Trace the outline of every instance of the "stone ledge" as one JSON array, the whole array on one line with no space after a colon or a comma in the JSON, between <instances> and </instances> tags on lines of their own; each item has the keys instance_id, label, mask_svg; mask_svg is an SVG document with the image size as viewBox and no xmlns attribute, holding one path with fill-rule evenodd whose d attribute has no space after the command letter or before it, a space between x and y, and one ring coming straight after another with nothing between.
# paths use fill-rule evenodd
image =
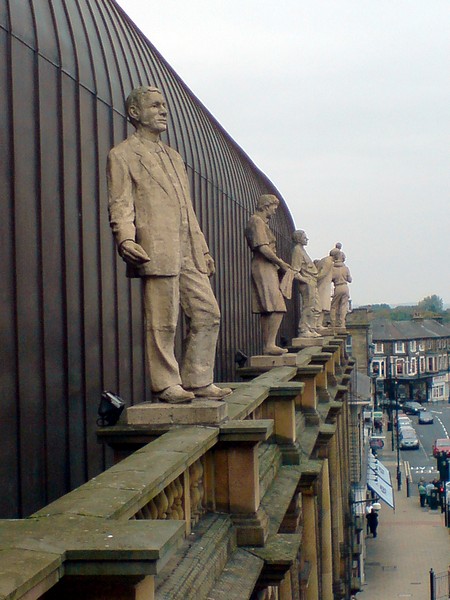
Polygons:
<instances>
[{"instance_id":1,"label":"stone ledge","mask_svg":"<svg viewBox=\"0 0 450 600\"><path fill-rule=\"evenodd\" d=\"M38 517L63 514L98 517L112 519L129 518L182 473L217 442L219 432L218 428L202 427L188 427L175 431L170 431L83 485L36 512L33 516Z\"/></svg>"},{"instance_id":2,"label":"stone ledge","mask_svg":"<svg viewBox=\"0 0 450 600\"><path fill-rule=\"evenodd\" d=\"M269 586L276 586L282 581L286 573L297 560L298 554L302 539L301 534L278 534L269 536L263 548L252 548L250 551L256 556L264 561L264 568L259 579L259 583L262 588Z\"/></svg>"},{"instance_id":3,"label":"stone ledge","mask_svg":"<svg viewBox=\"0 0 450 600\"><path fill-rule=\"evenodd\" d=\"M126 421L128 425L144 425L148 424L155 425L171 424L186 425L216 425L227 419L227 405L224 401L206 400L196 400L191 403L186 404L152 403L146 402L134 405L126 409Z\"/></svg>"},{"instance_id":4,"label":"stone ledge","mask_svg":"<svg viewBox=\"0 0 450 600\"><path fill-rule=\"evenodd\" d=\"M256 584L264 566L264 561L248 551L239 548L233 555L226 565L224 570L220 578L215 586L208 595L208 600L247 600L251 597Z\"/></svg>"},{"instance_id":5,"label":"stone ledge","mask_svg":"<svg viewBox=\"0 0 450 600\"><path fill-rule=\"evenodd\" d=\"M172 557L158 577L155 597L159 600L195 600L200 597L205 598L209 595L209 591L221 576L226 565L236 548L235 533L229 516L225 515L209 514L202 519L186 541Z\"/></svg>"},{"instance_id":6,"label":"stone ledge","mask_svg":"<svg viewBox=\"0 0 450 600\"><path fill-rule=\"evenodd\" d=\"M284 354L275 356L273 355L255 355L250 358L249 364L250 368L260 367L269 368L284 366L296 366L297 353L285 353Z\"/></svg>"},{"instance_id":7,"label":"stone ledge","mask_svg":"<svg viewBox=\"0 0 450 600\"><path fill-rule=\"evenodd\" d=\"M289 399L295 397L303 392L306 385L302 382L291 381L293 382L282 382L274 384L270 388L270 396L276 396L278 400L285 397Z\"/></svg>"},{"instance_id":8,"label":"stone ledge","mask_svg":"<svg viewBox=\"0 0 450 600\"><path fill-rule=\"evenodd\" d=\"M292 339L291 343L291 347L297 350L300 350L306 348L316 347L320 348L325 338L321 337L297 337Z\"/></svg>"},{"instance_id":9,"label":"stone ledge","mask_svg":"<svg viewBox=\"0 0 450 600\"><path fill-rule=\"evenodd\" d=\"M266 441L273 434L274 424L272 419L262 419L260 420L243 420L245 421L236 420L230 421L220 426L219 442L246 443L253 443Z\"/></svg>"},{"instance_id":10,"label":"stone ledge","mask_svg":"<svg viewBox=\"0 0 450 600\"><path fill-rule=\"evenodd\" d=\"M37 598L55 585L65 575L143 576L156 574L167 559L173 549L182 542L185 530L184 521L136 521L120 522L101 519L64 516L54 516L13 521L0 521L0 599L5 600L15 600L27 594Z\"/></svg>"},{"instance_id":11,"label":"stone ledge","mask_svg":"<svg viewBox=\"0 0 450 600\"><path fill-rule=\"evenodd\" d=\"M0 549L0 600L15 600L36 589L35 597L37 598L54 586L62 578L64 571L63 566L63 559L60 554L49 551L39 551L14 548Z\"/></svg>"},{"instance_id":12,"label":"stone ledge","mask_svg":"<svg viewBox=\"0 0 450 600\"><path fill-rule=\"evenodd\" d=\"M279 470L274 480L261 501L261 505L270 518L269 525L269 535L273 535L277 533L285 517L293 497L297 489L302 472L301 467L297 466L282 466Z\"/></svg>"}]
</instances>

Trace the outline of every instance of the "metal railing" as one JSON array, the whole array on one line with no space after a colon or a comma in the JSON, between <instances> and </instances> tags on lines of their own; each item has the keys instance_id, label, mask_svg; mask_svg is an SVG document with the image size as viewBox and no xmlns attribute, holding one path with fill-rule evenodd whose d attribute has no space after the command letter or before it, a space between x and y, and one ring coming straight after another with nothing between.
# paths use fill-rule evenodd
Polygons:
<instances>
[{"instance_id":1,"label":"metal railing","mask_svg":"<svg viewBox=\"0 0 450 600\"><path fill-rule=\"evenodd\" d=\"M443 572L439 573L435 573L433 569L431 569L429 574L430 578L430 600L448 600L450 597L450 565L447 570Z\"/></svg>"}]
</instances>

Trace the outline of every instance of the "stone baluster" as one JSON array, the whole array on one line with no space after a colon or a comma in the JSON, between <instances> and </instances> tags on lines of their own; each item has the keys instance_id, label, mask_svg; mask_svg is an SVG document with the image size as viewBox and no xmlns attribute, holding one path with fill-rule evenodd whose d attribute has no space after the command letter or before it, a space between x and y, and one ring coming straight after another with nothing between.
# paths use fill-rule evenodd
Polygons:
<instances>
[{"instance_id":1,"label":"stone baluster","mask_svg":"<svg viewBox=\"0 0 450 600\"><path fill-rule=\"evenodd\" d=\"M164 490L155 497L154 502L158 512L157 517L159 519L167 519L167 512L169 504L168 499L166 495L165 490Z\"/></svg>"}]
</instances>

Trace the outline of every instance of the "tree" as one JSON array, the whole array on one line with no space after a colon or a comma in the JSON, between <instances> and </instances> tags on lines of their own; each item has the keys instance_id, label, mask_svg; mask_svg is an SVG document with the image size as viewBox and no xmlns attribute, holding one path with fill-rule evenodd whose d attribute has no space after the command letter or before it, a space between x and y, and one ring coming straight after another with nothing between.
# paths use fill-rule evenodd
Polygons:
<instances>
[{"instance_id":1,"label":"tree","mask_svg":"<svg viewBox=\"0 0 450 600\"><path fill-rule=\"evenodd\" d=\"M418 303L418 307L421 312L442 313L443 311L443 301L440 297L435 294L426 297Z\"/></svg>"}]
</instances>

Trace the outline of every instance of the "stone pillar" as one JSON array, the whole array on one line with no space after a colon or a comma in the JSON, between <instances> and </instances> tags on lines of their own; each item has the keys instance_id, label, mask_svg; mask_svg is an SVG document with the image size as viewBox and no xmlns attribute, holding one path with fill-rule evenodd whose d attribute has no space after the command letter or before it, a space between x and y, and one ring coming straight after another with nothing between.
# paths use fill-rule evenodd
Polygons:
<instances>
[{"instance_id":1,"label":"stone pillar","mask_svg":"<svg viewBox=\"0 0 450 600\"><path fill-rule=\"evenodd\" d=\"M278 591L278 596L279 600L292 600L291 574L288 570L284 578L281 582Z\"/></svg>"},{"instance_id":2,"label":"stone pillar","mask_svg":"<svg viewBox=\"0 0 450 600\"><path fill-rule=\"evenodd\" d=\"M311 409L316 410L317 406L316 389L316 377L304 377L303 381L305 385L304 391L301 397L301 404L302 408L307 408Z\"/></svg>"},{"instance_id":3,"label":"stone pillar","mask_svg":"<svg viewBox=\"0 0 450 600\"><path fill-rule=\"evenodd\" d=\"M239 546L263 546L268 534L268 517L260 506L259 471L258 446L261 441L266 441L273 432L273 420L248 421L230 421L220 426L219 444L214 448L215 462L215 494L217 510L230 513L237 532L237 542Z\"/></svg>"},{"instance_id":4,"label":"stone pillar","mask_svg":"<svg viewBox=\"0 0 450 600\"><path fill-rule=\"evenodd\" d=\"M304 384L297 382L289 382L275 385L271 387L269 397L263 405L263 418L269 419L273 419L275 438L283 457L283 464L300 464L300 451L296 439L297 435L296 426L295 408L301 393L304 388Z\"/></svg>"},{"instance_id":5,"label":"stone pillar","mask_svg":"<svg viewBox=\"0 0 450 600\"><path fill-rule=\"evenodd\" d=\"M304 559L309 562L311 568L308 583L306 600L320 600L319 595L318 568L316 529L317 525L316 514L316 497L311 494L303 494L302 499L304 522L302 550Z\"/></svg>"},{"instance_id":6,"label":"stone pillar","mask_svg":"<svg viewBox=\"0 0 450 600\"><path fill-rule=\"evenodd\" d=\"M328 459L324 459L323 463L322 478L321 534L322 538L321 549L322 553L321 560L322 570L321 568L322 578L322 600L333 600L333 571L332 540L331 504L330 495L330 491L329 468Z\"/></svg>"},{"instance_id":7,"label":"stone pillar","mask_svg":"<svg viewBox=\"0 0 450 600\"><path fill-rule=\"evenodd\" d=\"M329 466L330 488L331 520L332 546L333 587L339 585L341 578L341 562L340 543L343 539L341 534L342 528L342 511L340 485L340 468L338 459L337 444L337 435L335 435L330 442L329 449Z\"/></svg>"}]
</instances>

